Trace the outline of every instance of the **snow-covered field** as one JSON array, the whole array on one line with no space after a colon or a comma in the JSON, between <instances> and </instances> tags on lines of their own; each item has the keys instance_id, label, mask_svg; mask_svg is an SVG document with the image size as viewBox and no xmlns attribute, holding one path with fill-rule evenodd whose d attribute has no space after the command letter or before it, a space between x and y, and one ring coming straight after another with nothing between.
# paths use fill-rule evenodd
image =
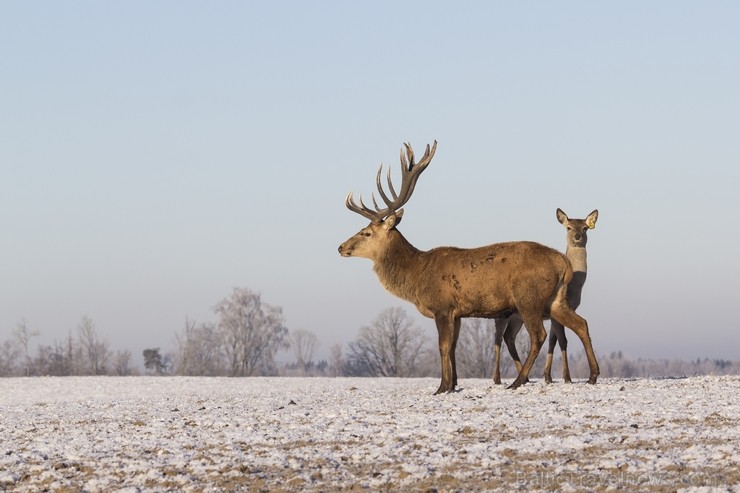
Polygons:
<instances>
[{"instance_id":1,"label":"snow-covered field","mask_svg":"<svg viewBox=\"0 0 740 493\"><path fill-rule=\"evenodd\" d=\"M597 385L555 383L547 386L539 380L513 392L486 380L462 380L459 392L434 397L438 379L100 377L0 379L0 491L331 491L346 490L395 491L577 491L621 489L625 491L740 491L740 377L702 377L656 380L600 380Z\"/></svg>"}]
</instances>

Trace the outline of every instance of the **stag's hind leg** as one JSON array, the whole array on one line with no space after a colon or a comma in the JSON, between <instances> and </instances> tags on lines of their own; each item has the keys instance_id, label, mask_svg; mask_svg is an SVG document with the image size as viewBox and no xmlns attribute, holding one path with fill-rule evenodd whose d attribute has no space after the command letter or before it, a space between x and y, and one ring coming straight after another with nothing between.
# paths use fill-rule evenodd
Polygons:
<instances>
[{"instance_id":1,"label":"stag's hind leg","mask_svg":"<svg viewBox=\"0 0 740 493\"><path fill-rule=\"evenodd\" d=\"M494 368L492 377L494 381L494 384L501 384L500 367L500 354L504 333L508 324L509 318L494 318L495 328L494 360Z\"/></svg>"},{"instance_id":2,"label":"stag's hind leg","mask_svg":"<svg viewBox=\"0 0 740 493\"><path fill-rule=\"evenodd\" d=\"M521 372L522 365L517 352L515 344L515 340L521 328L522 324L521 318L516 314L506 318L495 318L495 357L493 378L495 384L501 384L500 361L500 353L502 341L505 341L507 347L516 367L517 373Z\"/></svg>"},{"instance_id":3,"label":"stag's hind leg","mask_svg":"<svg viewBox=\"0 0 740 493\"><path fill-rule=\"evenodd\" d=\"M593 349L587 322L574 311L562 296L559 301L556 301L551 308L551 318L562 325L571 329L580 339L584 347L588 361L590 370L590 375L588 383L595 384L599 373L599 367Z\"/></svg>"},{"instance_id":4,"label":"stag's hind leg","mask_svg":"<svg viewBox=\"0 0 740 493\"><path fill-rule=\"evenodd\" d=\"M561 351L563 371L563 378L565 383L571 383L567 355L567 340L563 325L552 319L548 343L548 349L544 372L544 378L547 383L552 383L551 370L554 350L556 343L559 344Z\"/></svg>"},{"instance_id":5,"label":"stag's hind leg","mask_svg":"<svg viewBox=\"0 0 740 493\"><path fill-rule=\"evenodd\" d=\"M518 375L521 371L523 366L520 359L515 343L518 335L523 325L523 320L517 313L509 318L509 322L504 334L504 341L515 366ZM528 379L524 382L527 383Z\"/></svg>"},{"instance_id":6,"label":"stag's hind leg","mask_svg":"<svg viewBox=\"0 0 740 493\"><path fill-rule=\"evenodd\" d=\"M517 378L508 388L515 389L528 381L528 375L547 336L543 322L543 314L542 310L538 310L528 311L520 310L521 316L530 336L530 348L528 356Z\"/></svg>"}]
</instances>

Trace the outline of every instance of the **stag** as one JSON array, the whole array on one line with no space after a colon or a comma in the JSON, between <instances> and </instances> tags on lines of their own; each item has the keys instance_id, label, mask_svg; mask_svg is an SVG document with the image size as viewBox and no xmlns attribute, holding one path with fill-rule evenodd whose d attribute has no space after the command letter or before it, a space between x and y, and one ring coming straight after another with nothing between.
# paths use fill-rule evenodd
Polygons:
<instances>
[{"instance_id":1,"label":"stag","mask_svg":"<svg viewBox=\"0 0 740 493\"><path fill-rule=\"evenodd\" d=\"M558 208L556 213L557 220L566 228L566 256L570 261L574 271L573 278L567 287L567 296L570 306L575 310L580 306L582 290L586 280L587 268L586 246L587 242L587 230L594 229L598 216L598 210L594 210L584 219L570 219L565 212ZM522 366L515 345L515 340L523 324L522 318L516 313L506 318L496 318L495 323L495 362L493 379L496 384L501 384L500 369L500 351L502 340L504 340L518 372ZM544 378L547 383L552 383L551 371L554 349L557 342L561 350L564 382L571 383L567 354L567 341L563 325L552 319L548 343L548 348L544 372Z\"/></svg>"},{"instance_id":2,"label":"stag","mask_svg":"<svg viewBox=\"0 0 740 493\"><path fill-rule=\"evenodd\" d=\"M389 292L414 304L422 315L434 319L437 328L441 368L441 383L435 394L454 391L457 384L455 353L462 317L492 318L508 316L517 312L522 318L531 338L529 354L518 376L508 388L515 389L524 383L546 337L543 319L548 316L574 331L583 342L590 367L589 383L594 384L600 371L592 347L587 322L573 311L567 301L567 287L573 276L572 266L564 254L535 242L515 242L499 243L477 248L440 247L425 251L415 248L397 229L403 215L402 206L410 199L418 179L434 157L437 141L431 146L427 145L422 159L417 164L410 144L405 144L400 156L402 179L400 190L397 194L391 182L390 168L387 179L390 196L384 191L381 178L383 166L379 168L376 180L377 190L386 207L380 208L373 193L372 198L374 209L365 205L360 196L358 204L349 192L345 202L348 209L370 220L369 224L339 246L341 256L369 258L373 263L373 268L381 283Z\"/></svg>"}]
</instances>

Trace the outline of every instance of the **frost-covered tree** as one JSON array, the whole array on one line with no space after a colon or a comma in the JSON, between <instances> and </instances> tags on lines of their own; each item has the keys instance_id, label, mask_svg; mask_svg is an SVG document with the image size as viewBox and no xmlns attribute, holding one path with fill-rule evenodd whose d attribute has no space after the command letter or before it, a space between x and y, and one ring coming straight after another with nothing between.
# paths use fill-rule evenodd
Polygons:
<instances>
[{"instance_id":1,"label":"frost-covered tree","mask_svg":"<svg viewBox=\"0 0 740 493\"><path fill-rule=\"evenodd\" d=\"M24 358L24 376L30 376L31 372L31 357L29 351L29 345L31 338L35 337L39 335L39 331L29 329L25 320L25 319L18 323L16 328L13 332L13 336L17 342Z\"/></svg>"},{"instance_id":2,"label":"frost-covered tree","mask_svg":"<svg viewBox=\"0 0 740 493\"><path fill-rule=\"evenodd\" d=\"M260 295L246 288L235 288L230 297L223 299L213 308L218 316L218 328L221 333L231 376L245 376L275 373L274 355L280 347L287 348L285 341L288 331L284 324L282 309L262 302Z\"/></svg>"},{"instance_id":3,"label":"frost-covered tree","mask_svg":"<svg viewBox=\"0 0 740 493\"><path fill-rule=\"evenodd\" d=\"M420 376L421 370L421 360L429 340L408 315L406 311L399 307L385 309L375 320L372 325L361 328L357 339L349 344L349 355L346 370L352 374L374 376L405 377Z\"/></svg>"},{"instance_id":4,"label":"frost-covered tree","mask_svg":"<svg viewBox=\"0 0 740 493\"><path fill-rule=\"evenodd\" d=\"M177 353L175 360L175 374L182 375L215 376L224 374L225 365L222 344L222 335L214 323L197 323L186 318L184 331L176 335Z\"/></svg>"},{"instance_id":5,"label":"frost-covered tree","mask_svg":"<svg viewBox=\"0 0 740 493\"><path fill-rule=\"evenodd\" d=\"M306 374L308 364L312 363L313 355L318 345L318 338L313 332L303 329L299 329L291 332L288 338L289 345L295 355L298 368L305 374Z\"/></svg>"},{"instance_id":6,"label":"frost-covered tree","mask_svg":"<svg viewBox=\"0 0 740 493\"><path fill-rule=\"evenodd\" d=\"M111 354L107 343L98 334L94 322L87 316L83 316L77 328L80 354L84 361L83 371L85 374L96 375L106 374L106 367L109 362Z\"/></svg>"},{"instance_id":7,"label":"frost-covered tree","mask_svg":"<svg viewBox=\"0 0 740 493\"><path fill-rule=\"evenodd\" d=\"M10 340L5 340L0 346L0 376L6 377L11 376L14 374L15 365L20 353L19 352L16 344Z\"/></svg>"},{"instance_id":8,"label":"frost-covered tree","mask_svg":"<svg viewBox=\"0 0 740 493\"><path fill-rule=\"evenodd\" d=\"M457 366L460 376L476 378L490 378L492 373L495 337L495 324L494 319L467 318L462 320L460 334L456 351Z\"/></svg>"},{"instance_id":9,"label":"frost-covered tree","mask_svg":"<svg viewBox=\"0 0 740 493\"><path fill-rule=\"evenodd\" d=\"M131 366L132 353L128 350L119 351L118 351L113 355L112 362L112 370L114 375L121 376L128 376L134 374L134 370Z\"/></svg>"},{"instance_id":10,"label":"frost-covered tree","mask_svg":"<svg viewBox=\"0 0 740 493\"><path fill-rule=\"evenodd\" d=\"M343 372L342 370L343 364L342 348L341 344L334 344L330 349L330 360L328 364L331 376L336 377L342 376Z\"/></svg>"}]
</instances>

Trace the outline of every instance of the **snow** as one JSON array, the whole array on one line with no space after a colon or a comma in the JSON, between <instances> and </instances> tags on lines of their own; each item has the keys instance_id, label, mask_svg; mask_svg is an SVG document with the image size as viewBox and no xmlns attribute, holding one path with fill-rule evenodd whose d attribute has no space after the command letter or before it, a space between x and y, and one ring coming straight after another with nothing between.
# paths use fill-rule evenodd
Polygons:
<instances>
[{"instance_id":1,"label":"snow","mask_svg":"<svg viewBox=\"0 0 740 493\"><path fill-rule=\"evenodd\" d=\"M437 379L309 378L49 377L0 379L0 490L21 491L59 490L110 491L333 491L354 489L400 491L612 491L740 491L740 377L699 377L680 379L602 379L595 385L532 382L513 392L488 380L462 379L458 392L436 396Z\"/></svg>"}]
</instances>

